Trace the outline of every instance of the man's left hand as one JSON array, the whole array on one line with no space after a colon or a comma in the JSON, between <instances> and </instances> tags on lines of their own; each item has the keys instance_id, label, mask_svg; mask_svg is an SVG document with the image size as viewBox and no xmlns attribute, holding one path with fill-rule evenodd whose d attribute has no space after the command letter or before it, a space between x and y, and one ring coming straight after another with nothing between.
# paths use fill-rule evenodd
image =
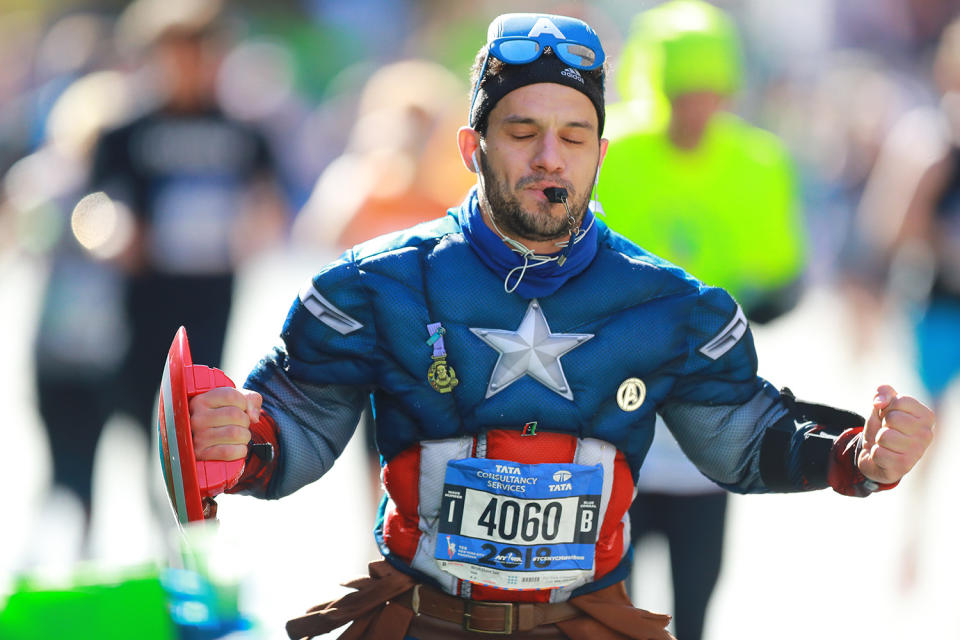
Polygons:
<instances>
[{"instance_id":1,"label":"man's left hand","mask_svg":"<svg viewBox=\"0 0 960 640\"><path fill-rule=\"evenodd\" d=\"M908 396L899 396L894 388L888 385L881 385L873 401L873 410L866 422L863 434L863 444L857 460L857 465L863 476L880 484L897 483L920 459L933 439L935 417L933 411L915 398Z\"/></svg>"}]
</instances>

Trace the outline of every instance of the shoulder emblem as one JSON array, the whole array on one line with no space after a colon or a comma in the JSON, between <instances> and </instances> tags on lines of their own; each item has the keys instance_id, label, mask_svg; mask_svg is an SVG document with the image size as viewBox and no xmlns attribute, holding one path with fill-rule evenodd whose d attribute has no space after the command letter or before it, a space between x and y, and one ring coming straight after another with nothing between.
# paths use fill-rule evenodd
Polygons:
<instances>
[{"instance_id":1,"label":"shoulder emblem","mask_svg":"<svg viewBox=\"0 0 960 640\"><path fill-rule=\"evenodd\" d=\"M319 293L311 280L299 293L300 301L304 306L314 317L342 335L346 335L363 327L361 323L339 309Z\"/></svg>"},{"instance_id":2,"label":"shoulder emblem","mask_svg":"<svg viewBox=\"0 0 960 640\"><path fill-rule=\"evenodd\" d=\"M741 307L738 304L736 312L732 320L712 339L698 350L700 353L713 360L717 360L733 348L746 332L747 328L747 321Z\"/></svg>"}]
</instances>

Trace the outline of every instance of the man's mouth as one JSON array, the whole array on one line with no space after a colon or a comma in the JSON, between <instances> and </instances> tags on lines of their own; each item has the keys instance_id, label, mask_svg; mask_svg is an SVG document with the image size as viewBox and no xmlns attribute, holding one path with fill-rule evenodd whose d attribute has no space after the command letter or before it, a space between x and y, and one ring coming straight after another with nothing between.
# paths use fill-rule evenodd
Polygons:
<instances>
[{"instance_id":1,"label":"man's mouth","mask_svg":"<svg viewBox=\"0 0 960 640\"><path fill-rule=\"evenodd\" d=\"M537 200L541 200L545 202L549 202L555 204L560 204L559 201L553 200L546 195L545 190L559 190L566 194L569 193L567 189L561 185L553 182L543 182L541 183L536 183L526 186L525 190L532 192Z\"/></svg>"}]
</instances>

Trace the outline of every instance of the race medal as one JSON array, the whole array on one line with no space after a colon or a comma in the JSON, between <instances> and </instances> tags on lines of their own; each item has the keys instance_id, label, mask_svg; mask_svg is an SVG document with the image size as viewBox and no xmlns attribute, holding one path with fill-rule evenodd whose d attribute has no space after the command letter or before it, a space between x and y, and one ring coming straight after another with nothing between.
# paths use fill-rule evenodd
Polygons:
<instances>
[{"instance_id":1,"label":"race medal","mask_svg":"<svg viewBox=\"0 0 960 640\"><path fill-rule=\"evenodd\" d=\"M432 323L427 325L427 330L431 333L426 343L434 348L432 356L433 362L427 372L427 379L431 386L440 393L449 393L459 382L453 368L446 363L446 354L443 337L445 330L440 323Z\"/></svg>"},{"instance_id":2,"label":"race medal","mask_svg":"<svg viewBox=\"0 0 960 640\"><path fill-rule=\"evenodd\" d=\"M434 556L442 570L462 580L505 589L551 589L565 586L591 577L594 567L595 542L598 537L603 476L602 465L587 466L568 463L523 464L495 459L468 458L448 462L438 525L438 537Z\"/></svg>"}]
</instances>

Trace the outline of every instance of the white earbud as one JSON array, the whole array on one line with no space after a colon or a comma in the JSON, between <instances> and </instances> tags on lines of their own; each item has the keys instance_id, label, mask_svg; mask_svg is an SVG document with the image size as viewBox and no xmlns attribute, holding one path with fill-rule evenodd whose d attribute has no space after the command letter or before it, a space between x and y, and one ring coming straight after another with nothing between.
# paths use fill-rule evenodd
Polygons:
<instances>
[{"instance_id":1,"label":"white earbud","mask_svg":"<svg viewBox=\"0 0 960 640\"><path fill-rule=\"evenodd\" d=\"M596 172L592 197L588 204L589 209L595 214L599 214L601 217L605 215L602 205L599 201L598 193L598 189L600 170L599 164Z\"/></svg>"}]
</instances>

